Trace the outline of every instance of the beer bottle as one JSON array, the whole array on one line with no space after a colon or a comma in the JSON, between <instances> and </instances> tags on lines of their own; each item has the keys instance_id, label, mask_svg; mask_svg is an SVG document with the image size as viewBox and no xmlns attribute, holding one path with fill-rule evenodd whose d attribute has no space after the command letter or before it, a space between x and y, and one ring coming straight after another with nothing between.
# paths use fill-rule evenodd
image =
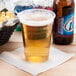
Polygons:
<instances>
[{"instance_id":1,"label":"beer bottle","mask_svg":"<svg viewBox=\"0 0 76 76\"><path fill-rule=\"evenodd\" d=\"M74 1L72 0L55 0L54 3L54 12L56 13L56 17L53 28L53 41L55 44L59 44L66 45L72 43L73 41L74 27Z\"/></svg>"}]
</instances>

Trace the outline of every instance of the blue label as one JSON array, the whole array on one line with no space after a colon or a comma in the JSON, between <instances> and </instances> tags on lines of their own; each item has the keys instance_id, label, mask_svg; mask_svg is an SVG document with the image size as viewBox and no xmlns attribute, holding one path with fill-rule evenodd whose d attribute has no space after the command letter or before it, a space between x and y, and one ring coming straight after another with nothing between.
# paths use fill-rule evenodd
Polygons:
<instances>
[{"instance_id":1,"label":"blue label","mask_svg":"<svg viewBox=\"0 0 76 76\"><path fill-rule=\"evenodd\" d=\"M66 16L59 18L57 21L58 26L57 29L58 34L63 35L72 35L73 34L74 26L74 12L72 12L72 13Z\"/></svg>"}]
</instances>

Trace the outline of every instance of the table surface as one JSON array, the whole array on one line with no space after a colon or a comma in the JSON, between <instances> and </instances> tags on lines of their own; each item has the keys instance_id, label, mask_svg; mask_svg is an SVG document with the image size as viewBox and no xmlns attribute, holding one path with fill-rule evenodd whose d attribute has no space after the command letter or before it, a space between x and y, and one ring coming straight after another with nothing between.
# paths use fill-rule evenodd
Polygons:
<instances>
[{"instance_id":1,"label":"table surface","mask_svg":"<svg viewBox=\"0 0 76 76\"><path fill-rule=\"evenodd\" d=\"M36 76L76 76L76 56L74 56L73 58L62 64L52 69L50 69L47 71L39 74ZM0 61L0 76L32 76L32 75L17 68L1 60ZM20 47L23 46L22 39L22 37L21 32L14 32L9 41L9 42L2 46L0 46L0 51L10 51L15 50L15 49ZM68 45L58 45L52 44L52 46L61 50L62 51L69 53L74 53L76 55L76 35L74 35L74 40L72 44Z\"/></svg>"}]
</instances>

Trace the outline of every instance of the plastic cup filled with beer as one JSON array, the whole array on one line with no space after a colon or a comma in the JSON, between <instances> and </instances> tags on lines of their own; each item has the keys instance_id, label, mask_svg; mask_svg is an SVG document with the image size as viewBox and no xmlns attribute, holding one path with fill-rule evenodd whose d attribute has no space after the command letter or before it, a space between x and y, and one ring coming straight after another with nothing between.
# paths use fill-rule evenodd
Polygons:
<instances>
[{"instance_id":1,"label":"plastic cup filled with beer","mask_svg":"<svg viewBox=\"0 0 76 76\"><path fill-rule=\"evenodd\" d=\"M22 32L24 47L25 60L29 62L34 62L38 63L47 61L49 58L49 52L51 41L52 26L54 21L55 15L52 11L50 11L43 9L29 9L31 10L26 10L18 14L18 18L19 18L22 25Z\"/></svg>"}]
</instances>

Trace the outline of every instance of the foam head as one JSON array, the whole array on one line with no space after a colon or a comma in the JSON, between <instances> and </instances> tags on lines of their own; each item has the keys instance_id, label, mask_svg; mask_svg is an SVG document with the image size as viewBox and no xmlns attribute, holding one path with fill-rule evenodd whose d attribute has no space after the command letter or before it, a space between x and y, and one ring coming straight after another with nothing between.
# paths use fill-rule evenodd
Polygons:
<instances>
[{"instance_id":1,"label":"foam head","mask_svg":"<svg viewBox=\"0 0 76 76\"><path fill-rule=\"evenodd\" d=\"M18 14L18 18L20 19L20 22L29 26L42 26L47 25L53 23L55 16L55 14L51 11L50 11L43 9L32 9L30 10L26 10Z\"/></svg>"}]
</instances>

